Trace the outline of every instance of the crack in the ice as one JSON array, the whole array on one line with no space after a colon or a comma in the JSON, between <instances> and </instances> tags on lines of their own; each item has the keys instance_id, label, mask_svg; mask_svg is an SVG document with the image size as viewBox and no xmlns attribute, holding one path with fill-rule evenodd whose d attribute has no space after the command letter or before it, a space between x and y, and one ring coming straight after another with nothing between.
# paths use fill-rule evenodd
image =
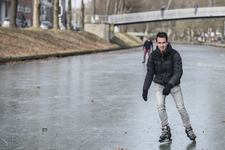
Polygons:
<instances>
[{"instance_id":1,"label":"crack in the ice","mask_svg":"<svg viewBox=\"0 0 225 150\"><path fill-rule=\"evenodd\" d=\"M7 146L8 146L8 145L7 141L1 138L2 142L3 140Z\"/></svg>"},{"instance_id":2,"label":"crack in the ice","mask_svg":"<svg viewBox=\"0 0 225 150\"><path fill-rule=\"evenodd\" d=\"M81 145L83 145L89 140L91 140L98 137L102 132L102 129L101 132L98 134L94 136L90 139L86 139Z\"/></svg>"}]
</instances>

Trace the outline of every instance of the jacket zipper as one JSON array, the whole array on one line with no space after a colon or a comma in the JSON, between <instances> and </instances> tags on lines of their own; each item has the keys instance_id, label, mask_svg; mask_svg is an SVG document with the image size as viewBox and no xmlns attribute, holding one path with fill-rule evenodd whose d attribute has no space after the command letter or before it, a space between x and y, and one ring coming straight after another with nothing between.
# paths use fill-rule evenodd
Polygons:
<instances>
[{"instance_id":1,"label":"jacket zipper","mask_svg":"<svg viewBox=\"0 0 225 150\"><path fill-rule=\"evenodd\" d=\"M165 70L165 66L164 57L164 53L162 53L162 56L161 61L162 59L162 64L163 70ZM166 73L164 71L163 76L163 83L165 83L165 79Z\"/></svg>"},{"instance_id":2,"label":"jacket zipper","mask_svg":"<svg viewBox=\"0 0 225 150\"><path fill-rule=\"evenodd\" d=\"M163 71L164 70L164 66L165 68L164 63L164 54L162 54L162 58L161 59L163 67Z\"/></svg>"}]
</instances>

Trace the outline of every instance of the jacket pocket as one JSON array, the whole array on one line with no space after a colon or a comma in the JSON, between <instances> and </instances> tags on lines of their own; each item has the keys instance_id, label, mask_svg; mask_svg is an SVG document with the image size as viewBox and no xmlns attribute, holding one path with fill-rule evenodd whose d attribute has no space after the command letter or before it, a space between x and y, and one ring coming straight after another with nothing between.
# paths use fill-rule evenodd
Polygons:
<instances>
[{"instance_id":1,"label":"jacket pocket","mask_svg":"<svg viewBox=\"0 0 225 150\"><path fill-rule=\"evenodd\" d=\"M173 72L173 63L170 59L170 61L165 61L165 67L168 72Z\"/></svg>"},{"instance_id":2,"label":"jacket pocket","mask_svg":"<svg viewBox=\"0 0 225 150\"><path fill-rule=\"evenodd\" d=\"M159 74L156 74L156 78L161 81L163 79L163 75Z\"/></svg>"},{"instance_id":3,"label":"jacket pocket","mask_svg":"<svg viewBox=\"0 0 225 150\"><path fill-rule=\"evenodd\" d=\"M155 64L156 72L161 72L162 70L162 62L160 61L156 61L154 62Z\"/></svg>"}]
</instances>

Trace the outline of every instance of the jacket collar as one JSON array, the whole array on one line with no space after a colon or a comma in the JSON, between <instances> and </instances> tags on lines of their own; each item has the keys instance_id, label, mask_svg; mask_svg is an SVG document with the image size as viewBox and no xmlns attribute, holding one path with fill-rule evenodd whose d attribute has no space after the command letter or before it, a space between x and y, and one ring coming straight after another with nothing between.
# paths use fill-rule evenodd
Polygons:
<instances>
[{"instance_id":1,"label":"jacket collar","mask_svg":"<svg viewBox=\"0 0 225 150\"><path fill-rule=\"evenodd\" d=\"M170 43L168 42L166 53L163 54L166 55L171 52L172 48L173 49ZM156 51L160 53L161 54L160 50L159 49L157 45L156 50Z\"/></svg>"}]
</instances>

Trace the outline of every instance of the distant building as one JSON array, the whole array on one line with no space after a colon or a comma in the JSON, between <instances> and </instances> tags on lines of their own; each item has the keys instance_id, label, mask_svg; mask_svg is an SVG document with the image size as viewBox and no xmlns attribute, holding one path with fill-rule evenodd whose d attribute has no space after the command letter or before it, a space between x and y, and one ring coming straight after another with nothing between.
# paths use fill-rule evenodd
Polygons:
<instances>
[{"instance_id":1,"label":"distant building","mask_svg":"<svg viewBox=\"0 0 225 150\"><path fill-rule=\"evenodd\" d=\"M22 13L23 13L25 17L28 24L28 26L32 26L33 24L33 0L18 0L17 15L17 22L19 17ZM10 17L11 5L11 0L0 0L0 22L3 22L6 17Z\"/></svg>"},{"instance_id":2,"label":"distant building","mask_svg":"<svg viewBox=\"0 0 225 150\"><path fill-rule=\"evenodd\" d=\"M41 7L40 20L43 21L51 21L49 22L53 23L53 16L54 2L53 0L41 0Z\"/></svg>"}]
</instances>

